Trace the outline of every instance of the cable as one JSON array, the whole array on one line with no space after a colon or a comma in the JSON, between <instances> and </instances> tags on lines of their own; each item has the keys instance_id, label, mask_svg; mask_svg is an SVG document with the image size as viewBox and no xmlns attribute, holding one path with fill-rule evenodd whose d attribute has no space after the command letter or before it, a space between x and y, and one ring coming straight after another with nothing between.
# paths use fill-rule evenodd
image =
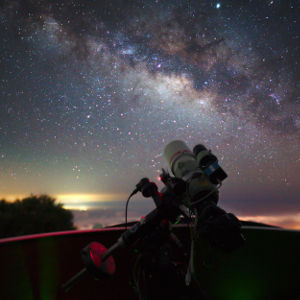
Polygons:
<instances>
[{"instance_id":1,"label":"cable","mask_svg":"<svg viewBox=\"0 0 300 300\"><path fill-rule=\"evenodd\" d=\"M136 188L129 196L126 202L125 213L125 230L127 230L127 219L128 205L130 200L132 196L136 194L138 191Z\"/></svg>"},{"instance_id":2,"label":"cable","mask_svg":"<svg viewBox=\"0 0 300 300\"><path fill-rule=\"evenodd\" d=\"M201 202L210 196L217 191L213 190L211 191L203 197L194 202L190 205L192 207ZM219 190L222 185L222 184L220 181L219 183L216 187L217 190Z\"/></svg>"},{"instance_id":3,"label":"cable","mask_svg":"<svg viewBox=\"0 0 300 300\"><path fill-rule=\"evenodd\" d=\"M126 202L125 215L125 228L127 231L127 218L128 204L131 197L140 191L142 191L144 186L150 182L148 178L142 178L138 184L137 183L136 187L132 193L131 193Z\"/></svg>"}]
</instances>

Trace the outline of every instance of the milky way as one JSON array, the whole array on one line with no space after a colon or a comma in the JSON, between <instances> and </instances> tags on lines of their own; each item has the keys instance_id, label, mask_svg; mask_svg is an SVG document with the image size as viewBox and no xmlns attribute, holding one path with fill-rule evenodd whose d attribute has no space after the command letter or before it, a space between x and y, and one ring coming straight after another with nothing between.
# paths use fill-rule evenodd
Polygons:
<instances>
[{"instance_id":1,"label":"milky way","mask_svg":"<svg viewBox=\"0 0 300 300\"><path fill-rule=\"evenodd\" d=\"M299 1L146 1L7 1L2 4L0 16L1 32L1 79L0 134L1 176L0 195L48 192L55 195L63 193L129 193L141 176L147 176L155 180L161 168L167 166L161 154L166 143L174 139L183 139L192 147L200 141L215 152L229 175L221 193L221 204L243 215L293 213L300 212L299 196L300 146L300 79L299 56L300 50Z\"/></svg>"}]
</instances>

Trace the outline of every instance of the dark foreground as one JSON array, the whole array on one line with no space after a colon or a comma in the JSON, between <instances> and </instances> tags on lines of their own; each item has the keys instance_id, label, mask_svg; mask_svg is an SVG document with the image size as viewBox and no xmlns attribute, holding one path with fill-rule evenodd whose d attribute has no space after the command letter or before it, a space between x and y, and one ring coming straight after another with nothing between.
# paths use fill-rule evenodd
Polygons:
<instances>
[{"instance_id":1,"label":"dark foreground","mask_svg":"<svg viewBox=\"0 0 300 300\"><path fill-rule=\"evenodd\" d=\"M107 299L111 300L138 299L129 285L129 275L135 256L133 249L129 248L118 250L114 256L117 265L116 274L111 278L96 281L88 275L79 282L67 293L61 291L61 285L76 273L83 268L79 251L92 241L97 241L108 247L113 244L124 230L123 226L103 229L86 231L73 231L27 236L0 240L0 280L1 284L0 299L32 299L36 300L45 299ZM215 297L225 300L242 299L246 300L275 299L300 299L300 290L298 286L300 275L300 231L284 230L277 228L243 226L243 232L246 238L246 243L243 248L232 254L224 254L216 251L200 241L196 245L194 249L194 275L200 285ZM182 239L189 240L190 234L186 225L177 225L174 232Z\"/></svg>"}]
</instances>

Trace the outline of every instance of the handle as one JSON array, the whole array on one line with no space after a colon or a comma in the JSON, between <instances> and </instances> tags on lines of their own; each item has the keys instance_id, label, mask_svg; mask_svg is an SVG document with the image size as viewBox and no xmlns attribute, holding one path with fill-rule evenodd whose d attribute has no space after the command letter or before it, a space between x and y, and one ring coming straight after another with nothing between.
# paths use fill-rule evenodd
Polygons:
<instances>
[{"instance_id":1,"label":"handle","mask_svg":"<svg viewBox=\"0 0 300 300\"><path fill-rule=\"evenodd\" d=\"M65 283L63 284L62 285L62 289L66 292L68 292L74 284L82 278L82 276L88 272L95 273L93 272L95 268L99 271L101 270L101 266L103 266L103 264L111 255L120 245L120 242L118 242L114 244L108 249L107 249L103 246L101 247L104 247L104 250L102 248L101 251L106 251L105 252L101 257L100 266L95 267L95 262L92 263L92 261L90 257L87 263L84 259L84 264L87 266L81 270ZM94 244L98 244L99 246L99 243L94 242ZM91 268L91 263L93 266L92 270ZM114 270L110 272L114 274ZM88 249L88 254L89 252L89 248L86 249ZM108 274L108 269L106 272ZM88 247L92 244L87 246ZM111 274L109 274L109 275L113 275ZM93 274L96 275L98 274Z\"/></svg>"},{"instance_id":2,"label":"handle","mask_svg":"<svg viewBox=\"0 0 300 300\"><path fill-rule=\"evenodd\" d=\"M84 267L81 271L76 274L70 279L66 282L67 283L62 284L62 289L66 292L68 292L71 288L78 280L82 278L82 276L86 274L87 273L87 269L85 268Z\"/></svg>"}]
</instances>

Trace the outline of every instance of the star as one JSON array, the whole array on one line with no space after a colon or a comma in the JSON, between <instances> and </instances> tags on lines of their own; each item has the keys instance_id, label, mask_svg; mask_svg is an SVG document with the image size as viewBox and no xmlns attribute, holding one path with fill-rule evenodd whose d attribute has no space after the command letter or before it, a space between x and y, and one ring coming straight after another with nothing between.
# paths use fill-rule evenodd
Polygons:
<instances>
[{"instance_id":1,"label":"star","mask_svg":"<svg viewBox=\"0 0 300 300\"><path fill-rule=\"evenodd\" d=\"M225 7L223 2L191 1L186 5L181 1L114 1L81 1L74 3L64 0L54 4L47 0L39 4L26 5L19 0L3 4L0 15L1 63L0 147L1 151L1 190L3 194L26 194L44 192L51 194L75 193L115 193L124 195L143 177L156 178L159 170L168 165L162 154L166 144L175 139L183 139L192 149L195 144L202 143L216 154L229 177L220 191L222 202L243 214L264 212L289 213L300 209L298 202L300 165L299 160L300 104L299 91L299 37L297 22L296 2L273 1L247 2L227 1ZM150 207L143 203L141 210ZM253 190L253 199L247 198Z\"/></svg>"}]
</instances>

